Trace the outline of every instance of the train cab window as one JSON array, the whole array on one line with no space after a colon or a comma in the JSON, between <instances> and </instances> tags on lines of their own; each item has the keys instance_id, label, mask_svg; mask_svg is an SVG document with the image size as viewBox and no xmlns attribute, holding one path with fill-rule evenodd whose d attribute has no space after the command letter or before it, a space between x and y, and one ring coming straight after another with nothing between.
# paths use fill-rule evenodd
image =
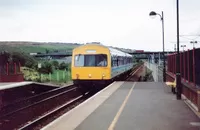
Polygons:
<instances>
[{"instance_id":1,"label":"train cab window","mask_svg":"<svg viewBox=\"0 0 200 130\"><path fill-rule=\"evenodd\" d=\"M107 66L107 55L103 54L96 54L94 55L76 55L75 58L75 66L80 67L90 67L105 66L103 67Z\"/></svg>"},{"instance_id":2,"label":"train cab window","mask_svg":"<svg viewBox=\"0 0 200 130\"><path fill-rule=\"evenodd\" d=\"M101 54L100 55L96 55L96 60L97 66L107 66L107 55Z\"/></svg>"},{"instance_id":3,"label":"train cab window","mask_svg":"<svg viewBox=\"0 0 200 130\"><path fill-rule=\"evenodd\" d=\"M84 55L76 55L75 58L75 66L80 67L84 66Z\"/></svg>"},{"instance_id":4,"label":"train cab window","mask_svg":"<svg viewBox=\"0 0 200 130\"><path fill-rule=\"evenodd\" d=\"M85 61L84 66L95 66L95 55L85 55Z\"/></svg>"}]
</instances>

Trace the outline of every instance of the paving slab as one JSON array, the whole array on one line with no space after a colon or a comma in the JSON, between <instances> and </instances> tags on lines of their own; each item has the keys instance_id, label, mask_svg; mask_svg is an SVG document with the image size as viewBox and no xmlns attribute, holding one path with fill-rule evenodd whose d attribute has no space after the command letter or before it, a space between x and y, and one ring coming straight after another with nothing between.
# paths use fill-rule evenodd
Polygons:
<instances>
[{"instance_id":1,"label":"paving slab","mask_svg":"<svg viewBox=\"0 0 200 130\"><path fill-rule=\"evenodd\" d=\"M157 82L138 82L131 93L129 98L118 118L114 126L114 130L199 130L200 119L198 118L184 102L183 100L176 100L176 97L172 93L165 91L164 87L166 87L165 83ZM117 114L119 114L119 110L128 94L134 83L130 82L126 82L113 94L91 114L75 129L78 130L107 130L112 123Z\"/></svg>"}]
</instances>

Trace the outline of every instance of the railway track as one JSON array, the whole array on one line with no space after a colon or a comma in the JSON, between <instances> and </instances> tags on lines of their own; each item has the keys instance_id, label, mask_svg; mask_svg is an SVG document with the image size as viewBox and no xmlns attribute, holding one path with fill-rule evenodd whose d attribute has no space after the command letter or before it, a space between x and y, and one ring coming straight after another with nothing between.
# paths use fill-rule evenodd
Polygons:
<instances>
[{"instance_id":1,"label":"railway track","mask_svg":"<svg viewBox=\"0 0 200 130\"><path fill-rule=\"evenodd\" d=\"M32 97L25 98L20 100L14 101L16 102L10 102L12 103L8 104L7 105L2 107L0 111L0 120L6 116L7 116L20 110L21 109L22 109L26 106L28 106L43 99L57 94L63 92L67 90L69 90L75 86L71 85L69 86L63 87L54 89L40 94L32 96Z\"/></svg>"},{"instance_id":2,"label":"railway track","mask_svg":"<svg viewBox=\"0 0 200 130\"><path fill-rule=\"evenodd\" d=\"M141 70L144 65L139 65L134 68L133 69L131 72L132 73L128 73L130 74L126 76L128 77L125 77L125 81L136 81L140 80L141 77L137 77L136 72L137 74L140 70L141 72Z\"/></svg>"},{"instance_id":3,"label":"railway track","mask_svg":"<svg viewBox=\"0 0 200 130\"><path fill-rule=\"evenodd\" d=\"M38 118L38 117L42 116L50 111L52 111L61 106L64 104L71 102L69 101L74 101L79 99L76 97L80 97L81 93L77 91L75 90L77 90L76 86L70 86L68 89L68 87L60 89L53 90L27 99L17 102L21 105L19 105L16 104L18 103L11 104L8 106L6 107L11 109L7 110L7 113L2 116L1 115L0 124L0 129L3 130L17 129L25 125L29 122L31 122ZM17 108L12 108L13 105L17 105L17 106ZM6 110L4 107L4 111ZM24 106L23 104L24 102Z\"/></svg>"},{"instance_id":4,"label":"railway track","mask_svg":"<svg viewBox=\"0 0 200 130\"><path fill-rule=\"evenodd\" d=\"M47 113L40 117L23 126L24 127L20 127L19 130L28 130L32 129L37 130L41 129L41 128L49 123L63 114L72 109L76 106L90 97L95 93L90 93L88 92L85 96L81 95L73 99L68 102L57 108L52 111L47 112Z\"/></svg>"},{"instance_id":5,"label":"railway track","mask_svg":"<svg viewBox=\"0 0 200 130\"><path fill-rule=\"evenodd\" d=\"M22 130L39 129L60 116L79 104L90 97L96 93L95 91L87 92L84 96L78 91L76 86L70 85L72 86L67 87L59 88L53 90L28 98L15 102L4 107L0 112L0 129L3 130L18 129ZM132 81L136 79L132 78L133 77L134 77L135 72L139 70L143 66L139 65L133 68L131 73L125 77L126 81Z\"/></svg>"}]
</instances>

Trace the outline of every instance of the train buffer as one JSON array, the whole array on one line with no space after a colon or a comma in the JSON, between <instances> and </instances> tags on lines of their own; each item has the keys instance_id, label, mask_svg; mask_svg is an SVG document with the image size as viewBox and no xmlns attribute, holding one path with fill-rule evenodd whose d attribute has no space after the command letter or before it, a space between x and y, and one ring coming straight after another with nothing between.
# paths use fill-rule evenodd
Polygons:
<instances>
[{"instance_id":1,"label":"train buffer","mask_svg":"<svg viewBox=\"0 0 200 130\"><path fill-rule=\"evenodd\" d=\"M168 92L164 91L164 88L167 87L165 83L159 82L115 82L110 85L93 96L81 104L57 119L43 128L41 130L199 130L199 126L197 125L200 120L191 109L190 110L183 100L180 101L178 100Z\"/></svg>"}]
</instances>

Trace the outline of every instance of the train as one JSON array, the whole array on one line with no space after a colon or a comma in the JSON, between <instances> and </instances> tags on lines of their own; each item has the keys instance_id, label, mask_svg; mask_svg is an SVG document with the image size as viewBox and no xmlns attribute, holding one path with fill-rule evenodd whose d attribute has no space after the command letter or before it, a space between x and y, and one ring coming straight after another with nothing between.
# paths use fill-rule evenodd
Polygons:
<instances>
[{"instance_id":1,"label":"train","mask_svg":"<svg viewBox=\"0 0 200 130\"><path fill-rule=\"evenodd\" d=\"M102 44L91 43L89 44L85 44L77 47L73 49L72 54L71 73L71 77L75 85L80 86L88 87L102 85L112 81L115 78L125 73L130 71L133 67L134 63L133 62L133 56L129 54L113 48L102 45Z\"/></svg>"}]
</instances>

